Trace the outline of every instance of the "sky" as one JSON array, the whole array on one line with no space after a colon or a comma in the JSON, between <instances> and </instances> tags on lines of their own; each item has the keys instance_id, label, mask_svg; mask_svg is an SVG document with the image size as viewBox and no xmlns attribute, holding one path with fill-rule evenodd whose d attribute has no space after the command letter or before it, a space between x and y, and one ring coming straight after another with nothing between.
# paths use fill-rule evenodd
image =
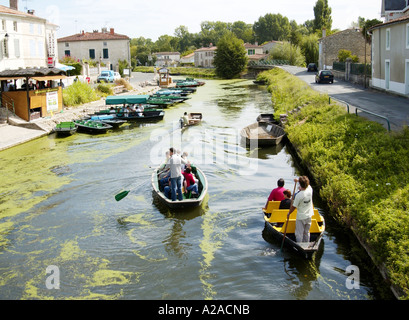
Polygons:
<instances>
[{"instance_id":1,"label":"sky","mask_svg":"<svg viewBox=\"0 0 409 320\"><path fill-rule=\"evenodd\" d=\"M228 22L243 21L249 24L253 24L262 16L269 13L282 15L301 24L307 20L315 19L313 9L317 0L207 0L201 1L193 0L187 1L155 0L63 0L19 0L19 11L25 11L31 9L35 10L35 15L46 19L60 27L57 34L58 37L65 37L82 31L91 32L105 27L114 28L116 33L124 34L132 38L144 37L156 41L158 37L165 34L173 36L176 28L182 25L187 27L190 33L199 33L201 21L217 21ZM333 29L345 30L360 16L369 19L377 19L382 20L380 16L381 6L381 0L329 0L329 5L332 9ZM0 4L9 7L9 0L0 0Z\"/></svg>"}]
</instances>

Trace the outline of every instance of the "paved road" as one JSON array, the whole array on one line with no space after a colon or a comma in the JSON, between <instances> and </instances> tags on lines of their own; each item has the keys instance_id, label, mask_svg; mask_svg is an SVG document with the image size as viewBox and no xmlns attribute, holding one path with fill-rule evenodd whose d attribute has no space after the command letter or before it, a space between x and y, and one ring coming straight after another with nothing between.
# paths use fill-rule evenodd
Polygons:
<instances>
[{"instance_id":1,"label":"paved road","mask_svg":"<svg viewBox=\"0 0 409 320\"><path fill-rule=\"evenodd\" d=\"M351 106L350 111L355 113L355 107L361 108L368 111L381 115L389 119L392 130L397 130L409 124L409 99L384 93L369 89L365 89L340 80L335 80L333 84L315 84L315 74L307 72L306 68L302 68L290 66L282 66L283 69L295 75L310 85L313 89L326 94L336 99L347 102ZM367 113L363 113L359 112L359 115L364 116L372 120L377 121L382 124L387 128L387 121L381 118L375 117Z\"/></svg>"}]
</instances>

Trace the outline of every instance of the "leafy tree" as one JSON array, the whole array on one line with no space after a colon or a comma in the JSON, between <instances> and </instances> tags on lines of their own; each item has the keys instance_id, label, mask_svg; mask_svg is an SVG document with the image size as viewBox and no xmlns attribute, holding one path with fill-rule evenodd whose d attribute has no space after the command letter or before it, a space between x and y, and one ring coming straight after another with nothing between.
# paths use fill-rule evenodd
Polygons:
<instances>
[{"instance_id":1,"label":"leafy tree","mask_svg":"<svg viewBox=\"0 0 409 320\"><path fill-rule=\"evenodd\" d=\"M306 63L318 63L319 57L319 49L318 40L319 38L317 34L310 34L312 35L304 36L300 45L301 45L301 50L305 57Z\"/></svg>"},{"instance_id":2,"label":"leafy tree","mask_svg":"<svg viewBox=\"0 0 409 320\"><path fill-rule=\"evenodd\" d=\"M179 52L183 52L187 51L191 47L193 39L193 38L192 34L190 34L187 27L182 25L175 29L175 36L178 40L178 50Z\"/></svg>"},{"instance_id":3,"label":"leafy tree","mask_svg":"<svg viewBox=\"0 0 409 320\"><path fill-rule=\"evenodd\" d=\"M284 43L273 48L271 53L270 55L271 59L282 60L286 60L288 61L290 65L299 66L305 66L305 58L301 51L300 47L299 47L288 42L284 42Z\"/></svg>"},{"instance_id":4,"label":"leafy tree","mask_svg":"<svg viewBox=\"0 0 409 320\"><path fill-rule=\"evenodd\" d=\"M328 0L318 0L314 8L314 17L315 15L314 24L314 30L320 30L324 29L331 30L332 26L332 19L331 15L332 11L328 4Z\"/></svg>"},{"instance_id":5,"label":"leafy tree","mask_svg":"<svg viewBox=\"0 0 409 320\"><path fill-rule=\"evenodd\" d=\"M359 61L359 59L356 55L352 55L352 52L350 50L342 49L338 51L338 58L339 62L345 62L348 58L352 59L352 62L356 62L355 63Z\"/></svg>"},{"instance_id":6,"label":"leafy tree","mask_svg":"<svg viewBox=\"0 0 409 320\"><path fill-rule=\"evenodd\" d=\"M267 14L263 17L260 17L258 21L254 23L253 28L256 40L260 43L266 42L267 41L276 40L280 41L289 39L291 34L291 26L289 21L287 17L283 17L281 14Z\"/></svg>"},{"instance_id":7,"label":"leafy tree","mask_svg":"<svg viewBox=\"0 0 409 320\"><path fill-rule=\"evenodd\" d=\"M233 23L231 27L231 31L234 33L237 38L242 40L246 43L253 43L254 41L254 36L253 29L251 24L246 24L245 22L241 21L237 21Z\"/></svg>"},{"instance_id":8,"label":"leafy tree","mask_svg":"<svg viewBox=\"0 0 409 320\"><path fill-rule=\"evenodd\" d=\"M372 27L378 24L380 24L383 22L377 19L365 20L365 18L359 17L359 27L362 29L362 33L368 43L369 42L371 41L371 37L367 34L367 31Z\"/></svg>"},{"instance_id":9,"label":"leafy tree","mask_svg":"<svg viewBox=\"0 0 409 320\"><path fill-rule=\"evenodd\" d=\"M243 40L239 39L231 32L224 35L217 43L217 48L213 63L216 68L216 73L219 77L224 78L230 79L239 76L241 72L243 72L247 65L247 58Z\"/></svg>"}]
</instances>

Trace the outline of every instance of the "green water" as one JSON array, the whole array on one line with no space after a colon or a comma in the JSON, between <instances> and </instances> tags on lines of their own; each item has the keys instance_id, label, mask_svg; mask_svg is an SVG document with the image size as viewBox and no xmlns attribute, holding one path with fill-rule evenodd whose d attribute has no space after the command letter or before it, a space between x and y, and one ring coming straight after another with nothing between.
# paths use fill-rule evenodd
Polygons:
<instances>
[{"instance_id":1,"label":"green water","mask_svg":"<svg viewBox=\"0 0 409 320\"><path fill-rule=\"evenodd\" d=\"M280 251L280 244L266 242L262 236L264 225L261 209L278 178L283 177L291 190L293 177L300 174L286 146L250 151L240 144L239 133L242 128L254 122L260 113L271 113L272 108L268 92L250 81L240 80L224 81L206 80L206 85L199 88L190 100L166 110L165 119L157 123L128 125L99 136L80 134L62 139L52 135L0 152L0 299L7 299L222 299L264 300L285 299L365 300L394 298L359 244L350 233L334 224L321 208L318 198L315 204L326 218L327 228L320 251L311 262L304 260L289 250ZM209 184L208 195L201 207L187 212L171 212L153 198L150 181L153 170L164 158L164 153L171 145L189 152L189 156L206 174ZM177 129L179 117L185 112L202 112L204 120L200 126L189 128L181 134ZM358 265L360 272L360 289L348 289L345 271L349 265ZM48 266L56 266L59 271L59 289L48 289ZM125 199L117 203L113 196L124 190L132 190Z\"/></svg>"}]
</instances>

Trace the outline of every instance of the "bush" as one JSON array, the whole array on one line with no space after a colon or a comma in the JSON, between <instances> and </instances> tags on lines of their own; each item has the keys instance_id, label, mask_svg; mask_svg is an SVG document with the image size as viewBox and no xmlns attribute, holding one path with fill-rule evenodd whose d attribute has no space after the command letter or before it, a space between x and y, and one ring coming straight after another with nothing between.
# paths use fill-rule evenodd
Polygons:
<instances>
[{"instance_id":1,"label":"bush","mask_svg":"<svg viewBox=\"0 0 409 320\"><path fill-rule=\"evenodd\" d=\"M63 104L67 106L75 106L94 101L99 99L99 97L96 93L91 87L92 86L82 82L78 81L63 90Z\"/></svg>"},{"instance_id":2,"label":"bush","mask_svg":"<svg viewBox=\"0 0 409 320\"><path fill-rule=\"evenodd\" d=\"M96 92L99 96L105 97L111 95L115 94L114 93L112 87L113 89L113 85L109 84L101 83L97 85Z\"/></svg>"},{"instance_id":3,"label":"bush","mask_svg":"<svg viewBox=\"0 0 409 320\"><path fill-rule=\"evenodd\" d=\"M268 79L276 116L303 105L300 111L289 114L286 129L289 139L301 156L303 164L308 168L318 184L320 195L340 222L349 225L365 245L377 265L386 271L393 285L400 290L402 298L409 299L409 253L407 249L409 244L409 186L406 181L409 170L409 128L404 129L400 132L390 134L379 124L345 112L344 107L328 104L328 96L324 95L320 97L302 81L280 69L277 68L262 74Z\"/></svg>"}]
</instances>

